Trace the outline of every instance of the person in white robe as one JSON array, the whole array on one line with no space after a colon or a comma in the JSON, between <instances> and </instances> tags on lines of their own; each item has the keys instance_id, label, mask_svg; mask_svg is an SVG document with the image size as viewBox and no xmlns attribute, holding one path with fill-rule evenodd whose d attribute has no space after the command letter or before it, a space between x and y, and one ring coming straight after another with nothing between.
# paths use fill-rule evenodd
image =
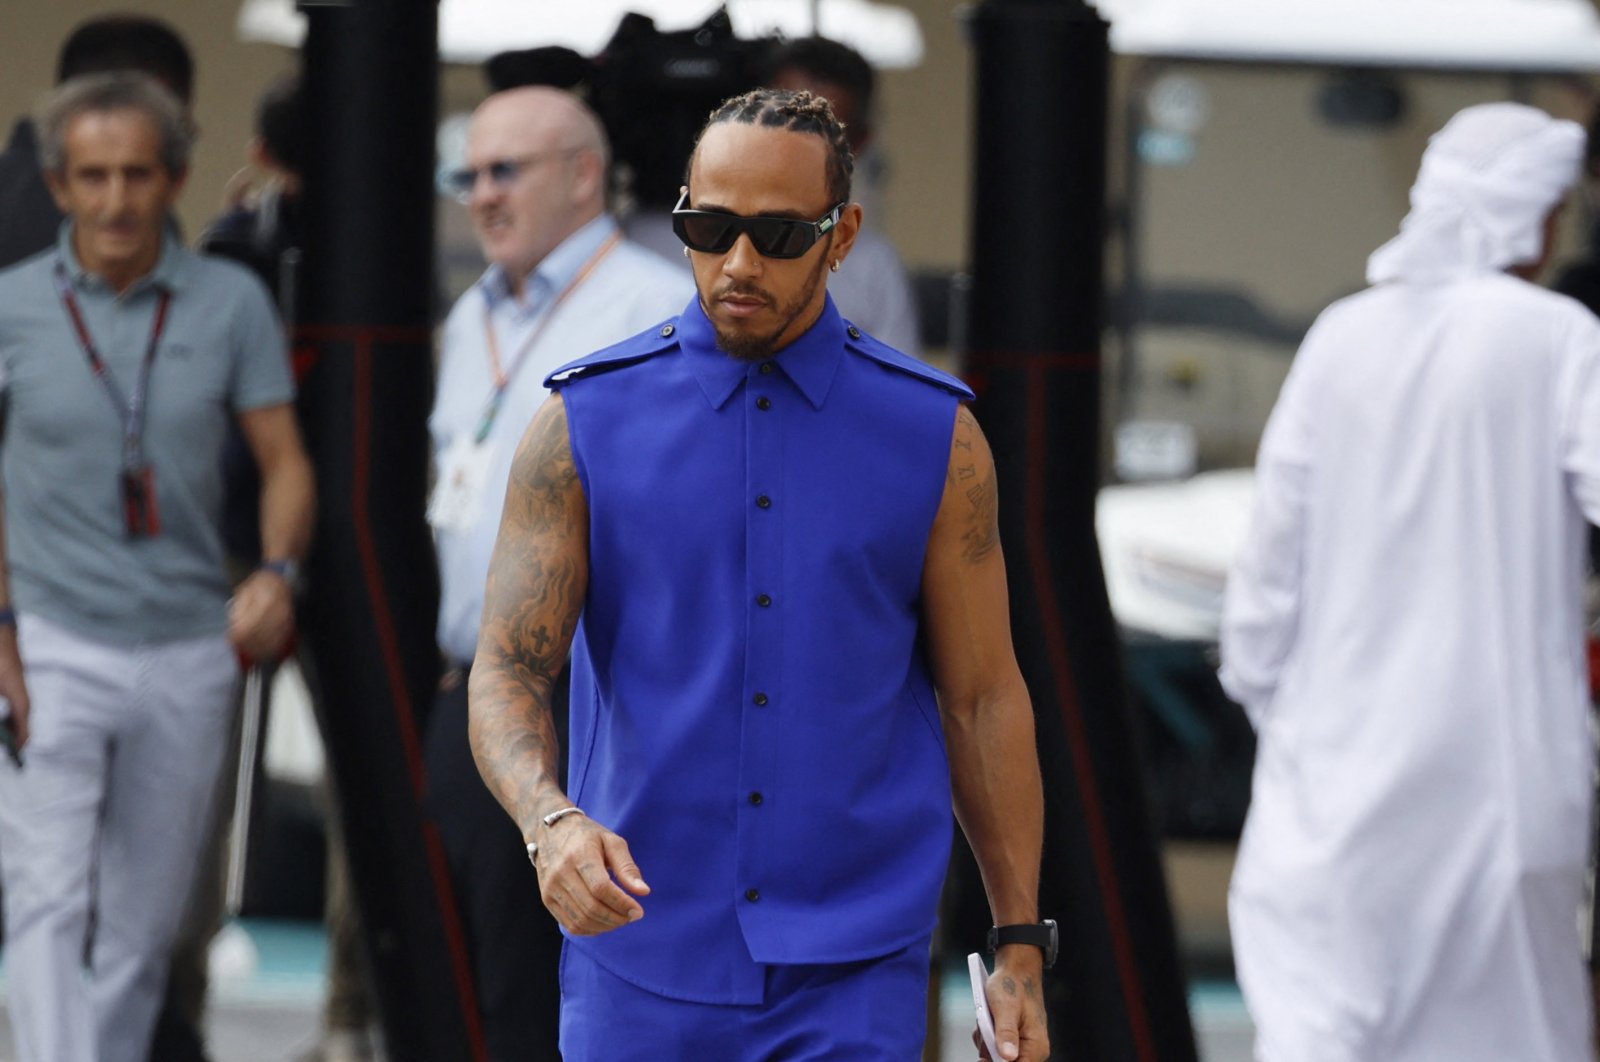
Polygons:
<instances>
[{"instance_id":1,"label":"person in white robe","mask_svg":"<svg viewBox=\"0 0 1600 1062\"><path fill-rule=\"evenodd\" d=\"M1529 282L1548 254L1554 216L1580 171L1584 130L1524 105L1496 103L1465 109L1429 141L1400 234L1369 259L1369 288L1326 309L1305 339L1262 437L1250 533L1228 581L1221 642L1223 687L1244 706L1259 736L1253 795L1230 891L1230 922L1238 977L1257 1030L1256 1057L1263 1062L1564 1062L1591 1057L1591 1005L1579 931L1595 756L1588 730L1582 606L1585 519L1600 520L1600 323L1580 304Z\"/></svg>"}]
</instances>

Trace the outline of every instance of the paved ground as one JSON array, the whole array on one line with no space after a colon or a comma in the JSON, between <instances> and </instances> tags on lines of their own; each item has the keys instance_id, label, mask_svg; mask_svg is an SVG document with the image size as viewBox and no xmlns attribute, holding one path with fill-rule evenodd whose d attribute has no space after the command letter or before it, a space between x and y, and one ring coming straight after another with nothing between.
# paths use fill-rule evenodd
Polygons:
<instances>
[{"instance_id":1,"label":"paved ground","mask_svg":"<svg viewBox=\"0 0 1600 1062\"><path fill-rule=\"evenodd\" d=\"M256 921L240 923L240 932L222 945L213 959L218 972L208 1040L215 1062L292 1062L315 1041L325 958L325 944L320 928L313 924ZM1250 1026L1236 989L1230 982L1211 982L1196 986L1190 996L1200 1042L1202 1062L1249 1062ZM971 1002L964 972L956 971L943 986L944 1059L948 1062L970 1059ZM8 1021L0 1013L0 1062L14 1062ZM5 996L5 976L0 968L0 1000Z\"/></svg>"}]
</instances>

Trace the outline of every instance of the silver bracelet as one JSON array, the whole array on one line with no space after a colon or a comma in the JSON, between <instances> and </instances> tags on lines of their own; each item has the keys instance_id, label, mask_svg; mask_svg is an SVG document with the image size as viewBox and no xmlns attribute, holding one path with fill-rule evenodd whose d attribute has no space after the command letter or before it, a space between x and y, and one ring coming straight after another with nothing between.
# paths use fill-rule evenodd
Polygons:
<instances>
[{"instance_id":1,"label":"silver bracelet","mask_svg":"<svg viewBox=\"0 0 1600 1062\"><path fill-rule=\"evenodd\" d=\"M581 809L576 806L570 806L551 813L542 817L541 820L548 828L565 816L573 814L584 814ZM538 870L537 857L539 847L538 842L528 842L525 846L530 863Z\"/></svg>"},{"instance_id":2,"label":"silver bracelet","mask_svg":"<svg viewBox=\"0 0 1600 1062\"><path fill-rule=\"evenodd\" d=\"M548 827L552 826L562 818L572 814L584 814L580 808L576 806L570 806L543 816L541 821Z\"/></svg>"}]
</instances>

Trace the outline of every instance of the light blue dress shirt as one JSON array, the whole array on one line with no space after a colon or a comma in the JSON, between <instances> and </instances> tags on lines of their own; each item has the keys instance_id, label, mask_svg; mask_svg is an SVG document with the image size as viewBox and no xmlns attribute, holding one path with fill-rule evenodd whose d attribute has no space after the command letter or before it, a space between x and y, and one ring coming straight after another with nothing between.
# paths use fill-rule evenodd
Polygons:
<instances>
[{"instance_id":1,"label":"light blue dress shirt","mask_svg":"<svg viewBox=\"0 0 1600 1062\"><path fill-rule=\"evenodd\" d=\"M475 651L485 584L514 451L531 417L548 395L542 379L557 366L619 341L674 315L693 290L692 280L658 256L624 240L616 245L558 305L551 306L618 229L610 216L602 215L568 238L546 257L525 286L522 298L514 297L500 267L492 267L457 301L446 322L442 337L439 379L429 425L435 460L462 436L474 437L494 388L486 331L492 327L510 381L485 443L493 452L484 504L469 528L434 530L442 584L437 638L444 655L457 662L471 661Z\"/></svg>"}]
</instances>

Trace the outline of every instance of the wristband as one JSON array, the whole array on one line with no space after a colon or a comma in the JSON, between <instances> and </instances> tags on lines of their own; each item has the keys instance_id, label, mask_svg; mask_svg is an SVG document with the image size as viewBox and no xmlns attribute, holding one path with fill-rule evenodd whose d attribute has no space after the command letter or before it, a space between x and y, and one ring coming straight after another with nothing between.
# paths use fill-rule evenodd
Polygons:
<instances>
[{"instance_id":1,"label":"wristband","mask_svg":"<svg viewBox=\"0 0 1600 1062\"><path fill-rule=\"evenodd\" d=\"M1036 924L1019 924L990 927L987 940L988 950L992 953L1002 947L1014 944L1026 944L1038 947L1043 953L1045 970L1052 968L1058 956L1059 940L1057 923L1051 919L1046 919Z\"/></svg>"},{"instance_id":2,"label":"wristband","mask_svg":"<svg viewBox=\"0 0 1600 1062\"><path fill-rule=\"evenodd\" d=\"M16 627L17 619L14 609L9 606L0 607L0 626Z\"/></svg>"}]
</instances>

